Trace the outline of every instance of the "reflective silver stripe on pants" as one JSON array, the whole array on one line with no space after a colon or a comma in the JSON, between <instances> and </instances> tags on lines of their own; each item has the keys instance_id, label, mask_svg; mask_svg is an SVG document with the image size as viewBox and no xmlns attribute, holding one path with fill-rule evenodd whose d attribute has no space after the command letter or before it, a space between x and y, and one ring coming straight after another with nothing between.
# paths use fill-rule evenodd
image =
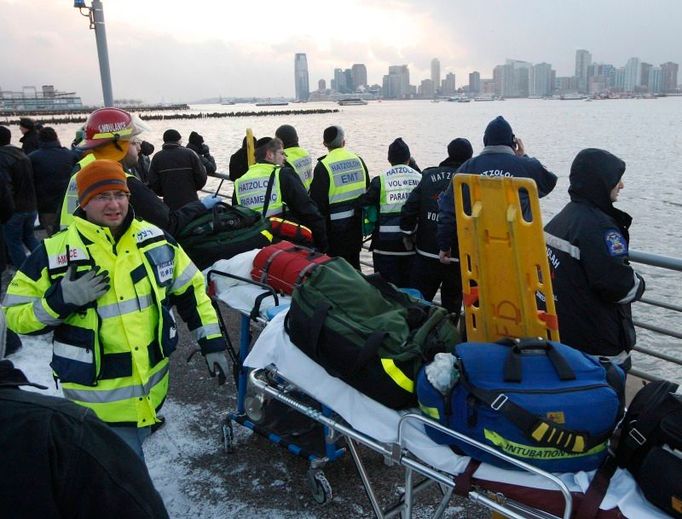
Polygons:
<instances>
[{"instance_id":1,"label":"reflective silver stripe on pants","mask_svg":"<svg viewBox=\"0 0 682 519\"><path fill-rule=\"evenodd\" d=\"M358 197L362 195L366 192L365 187L354 190L335 194L329 199L329 204L337 203L351 200Z\"/></svg>"},{"instance_id":2,"label":"reflective silver stripe on pants","mask_svg":"<svg viewBox=\"0 0 682 519\"><path fill-rule=\"evenodd\" d=\"M544 236L546 244L558 250L566 253L577 260L580 260L580 249L572 244L568 241L557 237L546 232L544 232Z\"/></svg>"},{"instance_id":3,"label":"reflective silver stripe on pants","mask_svg":"<svg viewBox=\"0 0 682 519\"><path fill-rule=\"evenodd\" d=\"M198 270L193 263L190 263L179 276L176 277L169 289L170 292L174 292L186 284L190 282Z\"/></svg>"},{"instance_id":4,"label":"reflective silver stripe on pants","mask_svg":"<svg viewBox=\"0 0 682 519\"><path fill-rule=\"evenodd\" d=\"M355 212L354 210L348 210L330 214L330 220L335 221L333 220L338 220L348 218L354 216Z\"/></svg>"},{"instance_id":5,"label":"reflective silver stripe on pants","mask_svg":"<svg viewBox=\"0 0 682 519\"><path fill-rule=\"evenodd\" d=\"M120 316L142 310L148 307L153 303L153 299L151 295L145 295L138 298L128 300L98 307L97 311L101 318L105 319L113 317Z\"/></svg>"},{"instance_id":6,"label":"reflective silver stripe on pants","mask_svg":"<svg viewBox=\"0 0 682 519\"><path fill-rule=\"evenodd\" d=\"M53 341L53 353L57 356L68 359L84 363L92 364L94 359L94 353L92 349L87 349L56 341Z\"/></svg>"},{"instance_id":7,"label":"reflective silver stripe on pants","mask_svg":"<svg viewBox=\"0 0 682 519\"><path fill-rule=\"evenodd\" d=\"M33 310L34 314L38 321L47 326L56 326L62 323L62 320L51 315L44 306L42 298L33 302Z\"/></svg>"},{"instance_id":8,"label":"reflective silver stripe on pants","mask_svg":"<svg viewBox=\"0 0 682 519\"><path fill-rule=\"evenodd\" d=\"M215 324L209 324L190 331L195 341L207 337L211 335L220 335L221 331L219 326L216 322Z\"/></svg>"},{"instance_id":9,"label":"reflective silver stripe on pants","mask_svg":"<svg viewBox=\"0 0 682 519\"><path fill-rule=\"evenodd\" d=\"M418 248L416 248L416 252L420 255L426 257L438 260L440 260L439 254L435 254L424 251ZM459 262L459 258L449 258L450 263L457 263Z\"/></svg>"},{"instance_id":10,"label":"reflective silver stripe on pants","mask_svg":"<svg viewBox=\"0 0 682 519\"><path fill-rule=\"evenodd\" d=\"M401 231L400 227L396 225L383 225L379 226L379 232L392 233L400 233Z\"/></svg>"},{"instance_id":11,"label":"reflective silver stripe on pants","mask_svg":"<svg viewBox=\"0 0 682 519\"><path fill-rule=\"evenodd\" d=\"M6 294L3 303L4 307L15 306L27 303L33 303L42 298L39 296L27 296L10 294Z\"/></svg>"},{"instance_id":12,"label":"reflective silver stripe on pants","mask_svg":"<svg viewBox=\"0 0 682 519\"><path fill-rule=\"evenodd\" d=\"M64 397L70 400L94 404L107 403L145 396L149 394L152 388L162 380L169 370L169 366L167 363L163 369L153 375L145 385L138 385L130 386L108 390L83 390L67 388L63 388Z\"/></svg>"}]
</instances>

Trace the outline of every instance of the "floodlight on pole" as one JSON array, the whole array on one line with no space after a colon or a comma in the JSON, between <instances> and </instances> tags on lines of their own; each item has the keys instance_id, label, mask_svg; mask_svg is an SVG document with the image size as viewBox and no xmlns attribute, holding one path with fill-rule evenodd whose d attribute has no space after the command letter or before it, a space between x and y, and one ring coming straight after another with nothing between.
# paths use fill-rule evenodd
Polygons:
<instances>
[{"instance_id":1,"label":"floodlight on pole","mask_svg":"<svg viewBox=\"0 0 682 519\"><path fill-rule=\"evenodd\" d=\"M107 45L103 8L101 0L92 0L92 5L88 7L85 0L74 0L74 8L78 8L82 15L89 18L90 28L95 30L102 88L104 104L107 107L113 107L113 96Z\"/></svg>"}]
</instances>

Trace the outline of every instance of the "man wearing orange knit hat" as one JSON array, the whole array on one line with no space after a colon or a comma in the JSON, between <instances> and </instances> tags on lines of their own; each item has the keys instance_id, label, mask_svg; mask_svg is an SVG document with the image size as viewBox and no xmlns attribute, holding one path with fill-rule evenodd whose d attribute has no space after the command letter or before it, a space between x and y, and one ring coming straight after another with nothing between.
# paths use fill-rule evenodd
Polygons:
<instances>
[{"instance_id":1,"label":"man wearing orange knit hat","mask_svg":"<svg viewBox=\"0 0 682 519\"><path fill-rule=\"evenodd\" d=\"M178 343L176 324L171 307L175 306L200 346L212 376L219 375L222 381L228 370L224 341L215 312L205 290L204 278L178 244L161 229L143 220L137 220L129 203L130 192L126 175L120 163L110 160L94 160L77 174L78 209L74 213L74 219L67 229L45 240L26 260L11 282L4 302L9 328L20 334L37 334L53 332L52 370L61 383L64 397L91 409L142 457L142 443L158 420L158 413L166 397L169 383L169 356Z\"/></svg>"}]
</instances>

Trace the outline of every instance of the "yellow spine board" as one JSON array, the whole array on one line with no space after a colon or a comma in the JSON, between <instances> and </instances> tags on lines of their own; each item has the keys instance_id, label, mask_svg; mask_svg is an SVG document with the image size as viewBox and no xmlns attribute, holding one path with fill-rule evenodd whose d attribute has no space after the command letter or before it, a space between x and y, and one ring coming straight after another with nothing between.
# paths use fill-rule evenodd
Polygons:
<instances>
[{"instance_id":1,"label":"yellow spine board","mask_svg":"<svg viewBox=\"0 0 682 519\"><path fill-rule=\"evenodd\" d=\"M558 328L536 184L532 179L459 174L453 177L460 264L463 283L464 307L468 341L493 341L505 337L539 337L552 340L559 340ZM533 218L530 222L524 219L519 195L523 191L527 193ZM536 292L545 300L544 306L538 307ZM465 213L465 199L469 202L470 214Z\"/></svg>"},{"instance_id":2,"label":"yellow spine board","mask_svg":"<svg viewBox=\"0 0 682 519\"><path fill-rule=\"evenodd\" d=\"M249 167L255 163L255 146L253 140L253 132L251 128L247 128L246 131L247 155L247 160Z\"/></svg>"}]
</instances>

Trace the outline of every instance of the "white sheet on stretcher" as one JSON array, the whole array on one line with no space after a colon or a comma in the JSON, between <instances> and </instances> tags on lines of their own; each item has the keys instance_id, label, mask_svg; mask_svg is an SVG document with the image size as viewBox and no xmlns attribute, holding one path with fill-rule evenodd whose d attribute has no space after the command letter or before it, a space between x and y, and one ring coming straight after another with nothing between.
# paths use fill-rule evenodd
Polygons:
<instances>
[{"instance_id":1,"label":"white sheet on stretcher","mask_svg":"<svg viewBox=\"0 0 682 519\"><path fill-rule=\"evenodd\" d=\"M212 277L215 284L217 297L234 309L246 314L250 314L257 297L263 293L264 289L256 285L227 277L217 275ZM237 255L227 260L219 260L210 268L204 271L205 276L210 269L250 279L254 258L261 249L255 249ZM288 296L278 295L278 305L272 296L265 297L260 306L260 314L263 318L269 308L280 305L288 305L292 299Z\"/></svg>"},{"instance_id":2,"label":"white sheet on stretcher","mask_svg":"<svg viewBox=\"0 0 682 519\"><path fill-rule=\"evenodd\" d=\"M250 368L262 368L274 363L282 375L320 402L328 406L345 419L353 428L381 442L395 442L397 438L397 429L400 413L378 403L328 373L291 343L283 325L286 312L282 312L273 318L261 333L244 363ZM623 514L631 518L664 518L668 517L644 499L632 476L626 470L618 469L612 479L600 508L607 510L618 507ZM420 426L410 425L406 437L406 446L416 456L429 465L452 474L460 473L470 461L468 457L456 455L447 447L434 443L424 432ZM518 471L504 470L488 464L481 464L475 474L476 478L534 488L558 490L552 483L542 477ZM558 475L571 491L586 492L593 473L578 472Z\"/></svg>"}]
</instances>

